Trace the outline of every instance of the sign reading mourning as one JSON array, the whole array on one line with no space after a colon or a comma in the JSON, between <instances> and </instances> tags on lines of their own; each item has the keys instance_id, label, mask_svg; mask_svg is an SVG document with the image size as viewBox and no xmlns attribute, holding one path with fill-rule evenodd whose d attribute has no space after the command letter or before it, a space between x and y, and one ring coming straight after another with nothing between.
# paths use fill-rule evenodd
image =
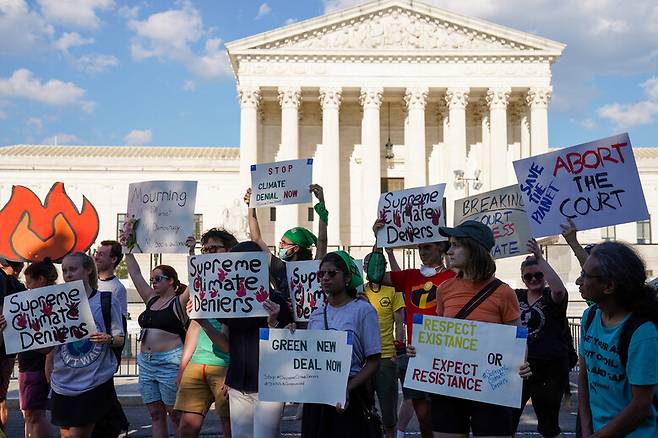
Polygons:
<instances>
[{"instance_id":1,"label":"sign reading mourning","mask_svg":"<svg viewBox=\"0 0 658 438\"><path fill-rule=\"evenodd\" d=\"M492 256L497 259L521 255L529 253L526 243L532 237L529 223L524 207L524 201L517 184L492 191L461 199L455 200L454 222L456 226L467 220L475 220L488 226L493 232L495 244L491 252Z\"/></svg>"},{"instance_id":2,"label":"sign reading mourning","mask_svg":"<svg viewBox=\"0 0 658 438\"><path fill-rule=\"evenodd\" d=\"M540 237L560 234L560 224L572 218L578 230L584 230L648 219L649 215L638 172L630 140L627 133L523 159L513 162L520 190L522 193L533 236Z\"/></svg>"},{"instance_id":3,"label":"sign reading mourning","mask_svg":"<svg viewBox=\"0 0 658 438\"><path fill-rule=\"evenodd\" d=\"M312 175L313 159L299 159L271 163L251 165L251 175L252 191L250 207L257 207L293 204L310 203L312 198L309 187L312 183Z\"/></svg>"},{"instance_id":4,"label":"sign reading mourning","mask_svg":"<svg viewBox=\"0 0 658 438\"><path fill-rule=\"evenodd\" d=\"M192 311L189 317L202 319L211 318L263 317L268 315L262 304L269 296L269 281L268 254L264 252L247 252L243 253L223 253L188 256L188 274L190 294L192 302Z\"/></svg>"},{"instance_id":5,"label":"sign reading mourning","mask_svg":"<svg viewBox=\"0 0 658 438\"><path fill-rule=\"evenodd\" d=\"M413 344L416 348L416 357L410 358L405 380L405 387L438 394L459 398L518 408L521 406L522 380L518 373L524 359L526 345L527 329L523 327L423 315L414 315Z\"/></svg>"},{"instance_id":6,"label":"sign reading mourning","mask_svg":"<svg viewBox=\"0 0 658 438\"><path fill-rule=\"evenodd\" d=\"M259 400L265 401L311 403L318 403L334 406L339 403L345 407L347 383L351 365L352 347L351 336L346 331L323 330L298 330L292 333L287 329L275 329L261 328L259 348L259 383L258 394Z\"/></svg>"},{"instance_id":7,"label":"sign reading mourning","mask_svg":"<svg viewBox=\"0 0 658 438\"><path fill-rule=\"evenodd\" d=\"M138 253L188 253L188 248L185 244L187 237L194 235L194 214L197 185L197 181L146 181L148 182L133 183L129 185L127 216L136 220L134 227L136 242L131 252Z\"/></svg>"},{"instance_id":8,"label":"sign reading mourning","mask_svg":"<svg viewBox=\"0 0 658 438\"><path fill-rule=\"evenodd\" d=\"M381 248L415 245L422 243L433 242L447 239L439 235L438 228L445 225L445 213L443 209L443 195L445 188L445 184L436 185L384 193L380 197L378 207L378 217L384 221L385 225L377 234L377 246Z\"/></svg>"},{"instance_id":9,"label":"sign reading mourning","mask_svg":"<svg viewBox=\"0 0 658 438\"><path fill-rule=\"evenodd\" d=\"M59 345L77 341L88 337L97 330L89 305L83 282L76 281L26 291L10 295L4 298L3 312L7 325L3 333L5 346L7 353L15 353Z\"/></svg>"}]
</instances>

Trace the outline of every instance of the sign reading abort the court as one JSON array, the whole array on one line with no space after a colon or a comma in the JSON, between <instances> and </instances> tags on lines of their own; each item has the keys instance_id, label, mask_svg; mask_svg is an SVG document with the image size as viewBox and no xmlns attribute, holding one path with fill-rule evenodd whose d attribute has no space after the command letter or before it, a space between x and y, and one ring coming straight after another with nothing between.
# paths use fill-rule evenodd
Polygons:
<instances>
[{"instance_id":1,"label":"sign reading abort the court","mask_svg":"<svg viewBox=\"0 0 658 438\"><path fill-rule=\"evenodd\" d=\"M312 182L312 175L313 159L300 159L261 164L252 164L251 171L252 192L250 206L257 207L292 204L309 203L312 199L309 187Z\"/></svg>"}]
</instances>

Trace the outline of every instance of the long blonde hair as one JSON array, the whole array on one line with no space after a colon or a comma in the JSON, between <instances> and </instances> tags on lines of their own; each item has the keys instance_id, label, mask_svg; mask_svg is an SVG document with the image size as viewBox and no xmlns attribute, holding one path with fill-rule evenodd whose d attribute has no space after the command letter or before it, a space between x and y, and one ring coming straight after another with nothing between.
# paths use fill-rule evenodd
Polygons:
<instances>
[{"instance_id":1,"label":"long blonde hair","mask_svg":"<svg viewBox=\"0 0 658 438\"><path fill-rule=\"evenodd\" d=\"M88 280L90 287L94 290L98 289L98 277L97 270L95 262L93 258L87 254L81 252L69 253L65 258L70 257L74 257L78 259L81 263L84 269L91 269Z\"/></svg>"}]
</instances>

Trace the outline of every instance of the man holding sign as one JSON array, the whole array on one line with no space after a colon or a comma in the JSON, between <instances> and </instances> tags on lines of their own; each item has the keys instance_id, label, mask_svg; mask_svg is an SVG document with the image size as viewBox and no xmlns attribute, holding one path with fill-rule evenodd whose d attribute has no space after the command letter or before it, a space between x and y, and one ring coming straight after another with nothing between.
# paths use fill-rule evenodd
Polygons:
<instances>
[{"instance_id":1,"label":"man holding sign","mask_svg":"<svg viewBox=\"0 0 658 438\"><path fill-rule=\"evenodd\" d=\"M470 431L477 436L512 436L514 432L514 408L487 403L476 396L466 397L460 392L438 390L442 385L434 383L429 387L424 381L427 376L417 362L424 354L436 352L437 344L446 349L466 350L463 360L454 359L442 361L440 357L432 361L432 369L459 376L456 381L458 386L464 386L466 391L476 394L487 384L499 390L505 385L513 383L516 406L520 406L522 384L514 369L522 363L522 353L517 363L505 362L504 352L494 352L492 364L498 368L486 376L479 374L477 364L468 357L468 351L482 351L476 332L480 332L477 325L449 320L452 333L430 333L421 338L421 333L417 330L414 335L420 357L410 361L406 379L406 386L425 389L436 388L436 393L453 395L432 395L432 428L434 432L468 435ZM451 246L447 253L452 267L458 271L457 277L448 280L439 286L437 296L437 315L444 317L518 326L520 322L519 304L515 293L510 287L494 277L496 266L490 252L495 243L492 231L486 225L476 221L467 221L454 228L441 227L440 234L450 238ZM520 374L525 377L531 373L527 364L523 364ZM436 322L438 328L434 330L434 321L431 330L442 332L441 323ZM514 345L506 345L512 352ZM516 337L507 342L516 343ZM412 355L416 349L410 348Z\"/></svg>"}]
</instances>

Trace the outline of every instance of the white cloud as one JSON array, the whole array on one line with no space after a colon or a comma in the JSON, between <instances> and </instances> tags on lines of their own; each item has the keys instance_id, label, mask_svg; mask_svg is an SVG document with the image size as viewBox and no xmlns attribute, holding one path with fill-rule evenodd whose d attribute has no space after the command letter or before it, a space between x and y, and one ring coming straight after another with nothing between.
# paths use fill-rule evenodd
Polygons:
<instances>
[{"instance_id":1,"label":"white cloud","mask_svg":"<svg viewBox=\"0 0 658 438\"><path fill-rule=\"evenodd\" d=\"M56 134L45 138L41 141L41 144L52 145L68 145L79 144L83 143L81 139L75 135L71 134L61 133Z\"/></svg>"},{"instance_id":2,"label":"white cloud","mask_svg":"<svg viewBox=\"0 0 658 438\"><path fill-rule=\"evenodd\" d=\"M114 0L38 0L43 16L49 21L58 24L82 29L95 30L100 27L100 20L96 12L108 10L114 7Z\"/></svg>"},{"instance_id":3,"label":"white cloud","mask_svg":"<svg viewBox=\"0 0 658 438\"><path fill-rule=\"evenodd\" d=\"M644 88L645 92L649 98L658 101L658 77L653 76L645 82L640 85Z\"/></svg>"},{"instance_id":4,"label":"white cloud","mask_svg":"<svg viewBox=\"0 0 658 438\"><path fill-rule=\"evenodd\" d=\"M89 112L93 111L94 103L83 99L87 91L70 82L64 82L56 79L52 79L46 82L42 82L39 78L35 78L32 72L26 69L17 69L8 79L0 78L0 98L21 98L35 101L54 106L79 106L85 111Z\"/></svg>"},{"instance_id":5,"label":"white cloud","mask_svg":"<svg viewBox=\"0 0 658 438\"><path fill-rule=\"evenodd\" d=\"M183 84L182 88L184 91L188 91L192 92L196 91L196 83L192 80L185 80Z\"/></svg>"},{"instance_id":6,"label":"white cloud","mask_svg":"<svg viewBox=\"0 0 658 438\"><path fill-rule=\"evenodd\" d=\"M570 122L578 125L587 130L594 130L598 126L597 124L592 118L578 119L570 118Z\"/></svg>"},{"instance_id":7,"label":"white cloud","mask_svg":"<svg viewBox=\"0 0 658 438\"><path fill-rule=\"evenodd\" d=\"M51 40L55 32L54 27L45 20L35 11L30 11L27 3L23 0L0 0L0 54L18 54L31 52L45 43Z\"/></svg>"},{"instance_id":8,"label":"white cloud","mask_svg":"<svg viewBox=\"0 0 658 438\"><path fill-rule=\"evenodd\" d=\"M26 125L38 131L41 131L43 127L43 120L37 117L31 117L26 120Z\"/></svg>"},{"instance_id":9,"label":"white cloud","mask_svg":"<svg viewBox=\"0 0 658 438\"><path fill-rule=\"evenodd\" d=\"M203 50L198 54L194 52L192 46L203 41L209 32L204 29L203 22L199 11L188 2L183 2L180 9L174 9L156 13L141 21L135 19L129 20L128 26L135 34L131 44L131 52L133 59L138 60L153 58L181 63L190 71L196 75L208 79L215 79L230 74L228 58L221 46L222 41L217 38L210 38L206 39Z\"/></svg>"},{"instance_id":10,"label":"white cloud","mask_svg":"<svg viewBox=\"0 0 658 438\"><path fill-rule=\"evenodd\" d=\"M124 141L126 145L132 145L137 146L146 145L152 142L152 137L153 137L151 128L144 130L132 130L124 137Z\"/></svg>"},{"instance_id":11,"label":"white cloud","mask_svg":"<svg viewBox=\"0 0 658 438\"><path fill-rule=\"evenodd\" d=\"M597 112L600 117L615 122L617 127L621 128L654 123L658 118L658 77L654 76L640 84L646 95L646 99L633 103L628 104L613 103L600 107Z\"/></svg>"},{"instance_id":12,"label":"white cloud","mask_svg":"<svg viewBox=\"0 0 658 438\"><path fill-rule=\"evenodd\" d=\"M298 21L298 19L296 18L289 18L285 20L285 25L289 25Z\"/></svg>"},{"instance_id":13,"label":"white cloud","mask_svg":"<svg viewBox=\"0 0 658 438\"><path fill-rule=\"evenodd\" d=\"M258 13L255 19L259 19L265 16L270 14L271 10L271 9L267 3L263 3L259 6Z\"/></svg>"},{"instance_id":14,"label":"white cloud","mask_svg":"<svg viewBox=\"0 0 658 438\"><path fill-rule=\"evenodd\" d=\"M69 48L73 47L77 47L87 45L94 43L94 38L85 38L76 32L65 32L60 38L53 43L54 48L63 52L68 53Z\"/></svg>"},{"instance_id":15,"label":"white cloud","mask_svg":"<svg viewBox=\"0 0 658 438\"><path fill-rule=\"evenodd\" d=\"M116 66L119 64L119 60L113 55L97 54L89 54L82 56L75 61L75 67L79 70L84 72L93 74L105 72L111 68Z\"/></svg>"}]
</instances>

